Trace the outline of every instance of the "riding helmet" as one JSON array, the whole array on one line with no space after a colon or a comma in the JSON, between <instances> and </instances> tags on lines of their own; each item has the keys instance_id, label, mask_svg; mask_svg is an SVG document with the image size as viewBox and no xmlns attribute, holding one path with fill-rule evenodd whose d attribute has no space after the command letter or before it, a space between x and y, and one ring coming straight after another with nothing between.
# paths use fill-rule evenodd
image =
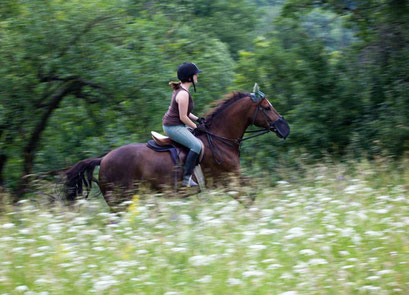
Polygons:
<instances>
[{"instance_id":1,"label":"riding helmet","mask_svg":"<svg viewBox=\"0 0 409 295\"><path fill-rule=\"evenodd\" d=\"M193 63L189 62L184 62L178 67L177 74L178 79L183 82L191 82L194 80L192 79L193 75L203 72Z\"/></svg>"}]
</instances>

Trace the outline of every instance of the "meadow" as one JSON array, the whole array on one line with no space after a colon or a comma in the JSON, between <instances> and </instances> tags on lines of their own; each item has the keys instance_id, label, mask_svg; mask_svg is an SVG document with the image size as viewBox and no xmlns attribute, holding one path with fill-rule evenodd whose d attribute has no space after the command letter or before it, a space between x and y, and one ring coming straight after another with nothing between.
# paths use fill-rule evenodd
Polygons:
<instances>
[{"instance_id":1,"label":"meadow","mask_svg":"<svg viewBox=\"0 0 409 295\"><path fill-rule=\"evenodd\" d=\"M258 185L254 205L246 208L233 199L240 194L239 190L213 190L185 199L153 195L136 195L123 213L111 213L97 197L79 201L74 209L58 205L47 207L28 200L20 201L19 206L3 205L0 217L0 294L157 294L166 295L189 294L270 294L289 295L314 294L409 294L409 174L407 169L393 169L377 164L360 163L351 170L348 165L320 166L312 167L306 175L296 180L281 180L271 185Z\"/></svg>"}]
</instances>

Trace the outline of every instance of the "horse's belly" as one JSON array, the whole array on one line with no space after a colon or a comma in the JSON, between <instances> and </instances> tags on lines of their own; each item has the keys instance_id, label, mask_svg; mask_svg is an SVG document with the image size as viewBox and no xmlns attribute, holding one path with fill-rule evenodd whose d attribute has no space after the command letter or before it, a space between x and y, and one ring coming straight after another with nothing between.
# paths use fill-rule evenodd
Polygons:
<instances>
[{"instance_id":1,"label":"horse's belly","mask_svg":"<svg viewBox=\"0 0 409 295\"><path fill-rule=\"evenodd\" d=\"M160 186L163 184L169 184L173 178L173 164L169 152L156 152L150 149L145 144L139 143L141 144L130 144L116 149L107 154L103 159L101 163L99 177L101 185L108 184L111 186L119 186L127 188L131 188L138 183L148 183L154 187Z\"/></svg>"}]
</instances>

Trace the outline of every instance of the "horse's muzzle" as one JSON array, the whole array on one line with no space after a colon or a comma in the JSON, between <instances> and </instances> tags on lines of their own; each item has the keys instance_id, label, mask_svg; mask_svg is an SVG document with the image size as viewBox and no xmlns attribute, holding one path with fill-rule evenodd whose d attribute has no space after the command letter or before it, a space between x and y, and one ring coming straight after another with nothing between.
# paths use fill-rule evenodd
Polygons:
<instances>
[{"instance_id":1,"label":"horse's muzzle","mask_svg":"<svg viewBox=\"0 0 409 295\"><path fill-rule=\"evenodd\" d=\"M277 120L270 124L270 130L276 133L279 138L281 138L285 139L289 136L290 132L290 127L286 120L281 116L281 117L277 119Z\"/></svg>"}]
</instances>

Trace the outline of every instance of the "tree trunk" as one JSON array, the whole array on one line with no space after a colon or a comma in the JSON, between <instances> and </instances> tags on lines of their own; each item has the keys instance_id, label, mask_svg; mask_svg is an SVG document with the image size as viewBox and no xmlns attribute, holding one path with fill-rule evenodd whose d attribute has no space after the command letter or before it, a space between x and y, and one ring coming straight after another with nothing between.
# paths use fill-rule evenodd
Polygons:
<instances>
[{"instance_id":1,"label":"tree trunk","mask_svg":"<svg viewBox=\"0 0 409 295\"><path fill-rule=\"evenodd\" d=\"M35 156L35 151L38 145L42 133L45 129L48 121L52 114L59 106L64 97L71 92L77 89L77 81L72 81L65 84L52 98L40 120L35 127L23 151L23 159L24 159L22 176L21 176L19 185L15 191L13 198L13 201L16 202L23 196L27 189L29 181L28 177L32 172L33 165Z\"/></svg>"},{"instance_id":2,"label":"tree trunk","mask_svg":"<svg viewBox=\"0 0 409 295\"><path fill-rule=\"evenodd\" d=\"M0 154L0 186L4 186L4 179L3 170L7 161L7 157L4 153Z\"/></svg>"}]
</instances>

